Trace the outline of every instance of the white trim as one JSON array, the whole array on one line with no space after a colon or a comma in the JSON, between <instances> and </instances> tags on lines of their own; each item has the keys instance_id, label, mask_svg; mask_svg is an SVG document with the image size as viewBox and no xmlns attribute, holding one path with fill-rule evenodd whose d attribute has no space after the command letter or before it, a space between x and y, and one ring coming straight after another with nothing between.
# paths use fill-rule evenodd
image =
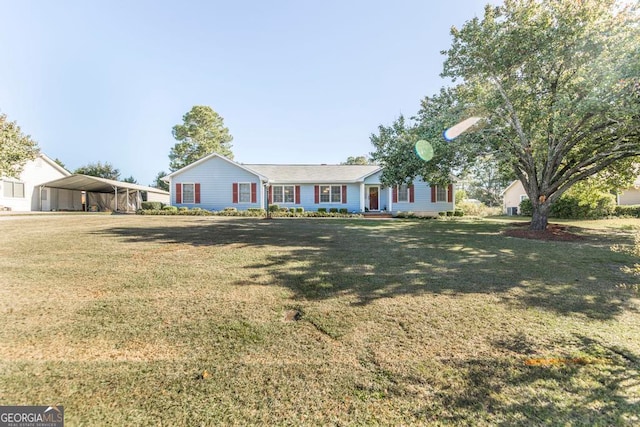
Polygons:
<instances>
[{"instance_id":1,"label":"white trim","mask_svg":"<svg viewBox=\"0 0 640 427\"><path fill-rule=\"evenodd\" d=\"M378 207L377 210L372 210L375 211L381 211L380 204L381 206L381 187L378 185L371 185L367 187L367 199L369 200L369 204L368 208L371 212L371 203L370 196L372 187L373 188L377 188L377 203Z\"/></svg>"},{"instance_id":2,"label":"white trim","mask_svg":"<svg viewBox=\"0 0 640 427\"><path fill-rule=\"evenodd\" d=\"M341 204L343 203L342 198L342 186L346 184L320 184L319 187L319 191L318 204ZM332 201L332 191L331 187L338 187L340 190L340 201ZM322 187L329 187L329 201L327 202L323 202L322 199Z\"/></svg>"},{"instance_id":3,"label":"white trim","mask_svg":"<svg viewBox=\"0 0 640 427\"><path fill-rule=\"evenodd\" d=\"M238 186L238 200L237 204L251 204L251 184L253 184L253 182L237 182ZM249 194L249 200L247 201L242 201L241 198L241 186L243 185L248 185L249 189L248 196Z\"/></svg>"},{"instance_id":4,"label":"white trim","mask_svg":"<svg viewBox=\"0 0 640 427\"><path fill-rule=\"evenodd\" d=\"M273 204L294 205L296 204L296 189L297 185L291 184L273 184L271 185L272 191L272 198L271 203ZM284 201L284 187L292 187L293 189L293 200L292 202L288 202ZM283 188L282 195L282 201L281 202L275 201L275 195L274 188L277 187L281 187Z\"/></svg>"},{"instance_id":5,"label":"white trim","mask_svg":"<svg viewBox=\"0 0 640 427\"><path fill-rule=\"evenodd\" d=\"M412 184L398 184L400 185L396 185L396 189L398 197L398 199L397 203L410 203L410 185ZM402 185L406 185L406 190L405 197L406 195L406 200L402 200L400 199L401 191L401 187Z\"/></svg>"},{"instance_id":6,"label":"white trim","mask_svg":"<svg viewBox=\"0 0 640 427\"><path fill-rule=\"evenodd\" d=\"M196 182L181 182L181 200L180 204L196 205L194 204L196 204L195 200L196 200L195 186ZM185 185L193 185L193 202L185 202Z\"/></svg>"}]
</instances>

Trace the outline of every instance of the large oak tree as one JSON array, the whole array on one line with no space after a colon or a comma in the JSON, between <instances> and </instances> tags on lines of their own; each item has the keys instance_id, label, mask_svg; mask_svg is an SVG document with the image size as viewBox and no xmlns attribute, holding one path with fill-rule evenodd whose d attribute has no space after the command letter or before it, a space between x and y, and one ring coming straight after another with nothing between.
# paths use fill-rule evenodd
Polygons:
<instances>
[{"instance_id":1,"label":"large oak tree","mask_svg":"<svg viewBox=\"0 0 640 427\"><path fill-rule=\"evenodd\" d=\"M451 90L456 100L453 111L438 111L431 117L419 116L413 130L424 123L431 127L441 118L484 117L475 128L455 141L439 148L446 151L460 150L463 157L475 150L479 154L490 153L503 166L508 166L522 182L533 205L532 230L545 230L550 206L576 183L598 174L619 177L625 174L631 162L639 161L640 152L640 18L637 8L612 0L506 0L501 7L486 6L483 19L476 18L451 31L453 38L452 46L446 52L443 76L452 78L458 85ZM425 99L425 103L446 107L441 95Z\"/></svg>"}]
</instances>

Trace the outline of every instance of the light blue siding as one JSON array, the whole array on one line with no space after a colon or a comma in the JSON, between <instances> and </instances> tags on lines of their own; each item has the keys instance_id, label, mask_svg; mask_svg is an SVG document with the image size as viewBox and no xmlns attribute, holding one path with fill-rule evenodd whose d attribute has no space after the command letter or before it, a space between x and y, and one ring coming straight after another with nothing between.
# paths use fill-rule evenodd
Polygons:
<instances>
[{"instance_id":1,"label":"light blue siding","mask_svg":"<svg viewBox=\"0 0 640 427\"><path fill-rule=\"evenodd\" d=\"M241 165L217 156L212 156L171 176L171 204L180 207L184 206L189 208L198 207L210 210L222 210L229 207L234 207L240 210L266 207L266 192L260 175L252 172ZM302 207L307 211L316 211L320 208L331 209L346 209L350 212L361 212L361 199L365 207L369 206L368 193L370 186L379 186L379 210L423 212L436 212L453 210L454 203L443 202L431 203L431 186L417 178L414 183L414 202L392 202L392 187L386 187L379 181L383 172L379 171L365 179L363 183L345 183L335 182L330 185L339 186L347 185L347 203L315 203L315 185L329 185L308 183L302 184L294 182L279 182L275 185L291 185L300 187L300 203L277 203L281 207ZM200 184L200 204L176 203L176 186L178 184ZM256 184L256 203L233 203L233 183ZM366 192L361 197L361 191Z\"/></svg>"},{"instance_id":2,"label":"light blue siding","mask_svg":"<svg viewBox=\"0 0 640 427\"><path fill-rule=\"evenodd\" d=\"M198 207L209 210L222 210L228 207L234 207L241 210L264 207L260 205L262 186L258 176L239 167L219 157L213 157L201 163L185 170L172 178L171 187L171 204L179 207L183 206L191 208ZM194 204L176 203L175 183L200 183L200 204ZM232 183L255 183L257 187L257 198L256 203L233 203Z\"/></svg>"},{"instance_id":3,"label":"light blue siding","mask_svg":"<svg viewBox=\"0 0 640 427\"><path fill-rule=\"evenodd\" d=\"M436 212L449 211L454 209L454 202L437 202L435 203L431 202L431 186L420 179L416 179L414 182L414 203L406 202L399 202L393 203L393 211L395 212L399 211L426 212Z\"/></svg>"}]
</instances>

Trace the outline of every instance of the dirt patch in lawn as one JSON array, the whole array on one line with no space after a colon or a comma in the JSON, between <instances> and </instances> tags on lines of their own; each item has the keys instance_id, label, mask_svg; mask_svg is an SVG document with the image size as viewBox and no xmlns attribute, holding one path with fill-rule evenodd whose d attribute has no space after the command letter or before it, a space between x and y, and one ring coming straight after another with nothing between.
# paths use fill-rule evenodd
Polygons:
<instances>
[{"instance_id":1,"label":"dirt patch in lawn","mask_svg":"<svg viewBox=\"0 0 640 427\"><path fill-rule=\"evenodd\" d=\"M569 227L567 226L555 224L548 224L546 230L542 231L533 231L528 228L531 223L513 223L509 225L518 227L505 230L502 234L512 237L551 241L572 241L583 240L583 237L569 231Z\"/></svg>"}]
</instances>

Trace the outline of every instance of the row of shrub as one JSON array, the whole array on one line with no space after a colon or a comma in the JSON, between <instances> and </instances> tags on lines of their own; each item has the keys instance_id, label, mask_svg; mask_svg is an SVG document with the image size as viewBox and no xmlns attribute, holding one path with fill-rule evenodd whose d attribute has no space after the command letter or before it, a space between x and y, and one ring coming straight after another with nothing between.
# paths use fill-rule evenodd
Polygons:
<instances>
[{"instance_id":1,"label":"row of shrub","mask_svg":"<svg viewBox=\"0 0 640 427\"><path fill-rule=\"evenodd\" d=\"M573 219L594 219L605 218L614 216L625 217L636 217L640 218L640 205L624 206L615 206L615 196L604 193L596 197L592 197L589 201L585 201L578 197L571 195L565 195L558 200L552 205L548 216L554 218ZM519 208L521 215L531 216L533 210L531 201L527 199L521 202Z\"/></svg>"},{"instance_id":2,"label":"row of shrub","mask_svg":"<svg viewBox=\"0 0 640 427\"><path fill-rule=\"evenodd\" d=\"M423 219L432 219L437 217L430 215L426 215L410 211L404 212L406 211L398 211L394 216L398 218ZM461 217L465 215L464 210L456 208L455 210L451 211L444 211L438 212L438 218L453 217Z\"/></svg>"},{"instance_id":3,"label":"row of shrub","mask_svg":"<svg viewBox=\"0 0 640 427\"><path fill-rule=\"evenodd\" d=\"M267 211L262 208L250 208L246 210L239 210L234 207L229 207L219 211L211 211L197 207L193 208L170 206L163 206L159 208L150 209L148 204L145 207L144 203L159 203L157 202L144 202L142 206L136 213L140 215L176 215L199 216L228 216L251 217L261 217L267 215ZM302 207L280 208L276 205L269 205L269 215L273 217L349 217L360 216L359 214L349 213L347 209L329 208L319 208L316 212L306 211Z\"/></svg>"}]
</instances>

